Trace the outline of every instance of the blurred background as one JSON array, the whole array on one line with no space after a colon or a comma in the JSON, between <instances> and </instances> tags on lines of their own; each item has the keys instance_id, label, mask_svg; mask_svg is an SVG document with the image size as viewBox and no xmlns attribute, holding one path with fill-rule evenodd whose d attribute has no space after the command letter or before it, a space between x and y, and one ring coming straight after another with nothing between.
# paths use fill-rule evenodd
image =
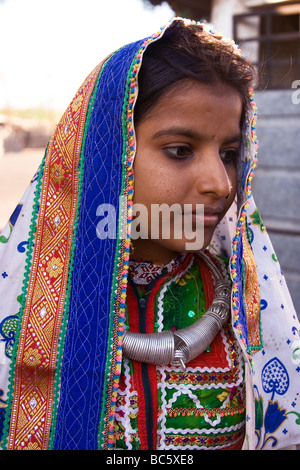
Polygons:
<instances>
[{"instance_id":1,"label":"blurred background","mask_svg":"<svg viewBox=\"0 0 300 470\"><path fill-rule=\"evenodd\" d=\"M56 123L86 76L107 54L122 45L153 33L175 15L213 23L216 29L237 42L245 55L256 65L260 75L255 97L258 108L257 134L260 146L258 167L255 174L253 190L264 223L268 230L288 283L298 314L300 309L300 213L297 204L300 199L300 114L300 80L300 1L244 0L115 0L106 1L101 0L0 0L0 233L42 159L47 143Z\"/></svg>"}]
</instances>

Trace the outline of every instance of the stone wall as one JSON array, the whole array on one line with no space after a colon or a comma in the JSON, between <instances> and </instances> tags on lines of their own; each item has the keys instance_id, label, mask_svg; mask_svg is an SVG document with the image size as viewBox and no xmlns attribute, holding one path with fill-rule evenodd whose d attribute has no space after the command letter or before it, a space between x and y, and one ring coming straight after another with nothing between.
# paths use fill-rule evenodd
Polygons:
<instances>
[{"instance_id":1,"label":"stone wall","mask_svg":"<svg viewBox=\"0 0 300 470\"><path fill-rule=\"evenodd\" d=\"M256 92L256 101L258 108L258 114L257 133L259 141L259 160L253 183L253 193L264 223L267 228L276 253L284 273L299 317L300 317L300 210L298 204L300 200L300 104L293 103L292 97L296 90L268 90Z\"/></svg>"}]
</instances>

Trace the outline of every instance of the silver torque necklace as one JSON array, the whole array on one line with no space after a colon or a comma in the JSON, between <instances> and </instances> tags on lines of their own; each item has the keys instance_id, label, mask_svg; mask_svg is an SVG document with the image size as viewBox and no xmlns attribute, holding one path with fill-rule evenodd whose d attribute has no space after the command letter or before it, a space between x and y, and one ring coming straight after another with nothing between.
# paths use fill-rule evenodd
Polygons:
<instances>
[{"instance_id":1,"label":"silver torque necklace","mask_svg":"<svg viewBox=\"0 0 300 470\"><path fill-rule=\"evenodd\" d=\"M215 297L211 305L205 314L192 325L185 328L174 331L164 331L157 333L134 333L127 330L124 334L123 341L123 355L130 359L145 363L161 366L165 366L169 365L186 370L186 364L197 357L209 347L220 329L229 319L230 315L230 308L231 288L229 282L221 274L216 266L202 251L199 255L204 261L212 273L215 281Z\"/></svg>"}]
</instances>

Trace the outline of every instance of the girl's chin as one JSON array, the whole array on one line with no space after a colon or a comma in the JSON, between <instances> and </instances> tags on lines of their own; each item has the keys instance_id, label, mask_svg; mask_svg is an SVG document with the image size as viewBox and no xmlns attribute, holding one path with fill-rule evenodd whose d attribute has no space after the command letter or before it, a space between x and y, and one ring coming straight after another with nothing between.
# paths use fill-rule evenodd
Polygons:
<instances>
[{"instance_id":1,"label":"girl's chin","mask_svg":"<svg viewBox=\"0 0 300 470\"><path fill-rule=\"evenodd\" d=\"M207 248L210 243L212 237L208 234L206 232L204 237L196 237L189 239L184 239L176 240L178 239L162 240L144 240L140 239L132 241L132 251L131 256L133 259L146 260L150 260L155 263L159 263L168 264L173 259L182 253L197 252Z\"/></svg>"}]
</instances>

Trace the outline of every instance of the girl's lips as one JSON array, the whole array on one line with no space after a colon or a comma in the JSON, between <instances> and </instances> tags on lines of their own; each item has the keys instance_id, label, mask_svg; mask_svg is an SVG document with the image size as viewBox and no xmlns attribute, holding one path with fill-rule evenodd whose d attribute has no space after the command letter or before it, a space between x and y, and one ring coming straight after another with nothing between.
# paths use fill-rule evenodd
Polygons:
<instances>
[{"instance_id":1,"label":"girl's lips","mask_svg":"<svg viewBox=\"0 0 300 470\"><path fill-rule=\"evenodd\" d=\"M192 215L192 219L193 223L196 223L201 224L204 226L216 226L220 220L221 216L223 212L223 208L219 206L218 207L214 207L204 206L204 212L202 213L193 212Z\"/></svg>"},{"instance_id":2,"label":"girl's lips","mask_svg":"<svg viewBox=\"0 0 300 470\"><path fill-rule=\"evenodd\" d=\"M193 224L198 224L204 226L216 226L219 221L219 214L207 214L205 212L203 216L196 214L192 214L192 220Z\"/></svg>"}]
</instances>

